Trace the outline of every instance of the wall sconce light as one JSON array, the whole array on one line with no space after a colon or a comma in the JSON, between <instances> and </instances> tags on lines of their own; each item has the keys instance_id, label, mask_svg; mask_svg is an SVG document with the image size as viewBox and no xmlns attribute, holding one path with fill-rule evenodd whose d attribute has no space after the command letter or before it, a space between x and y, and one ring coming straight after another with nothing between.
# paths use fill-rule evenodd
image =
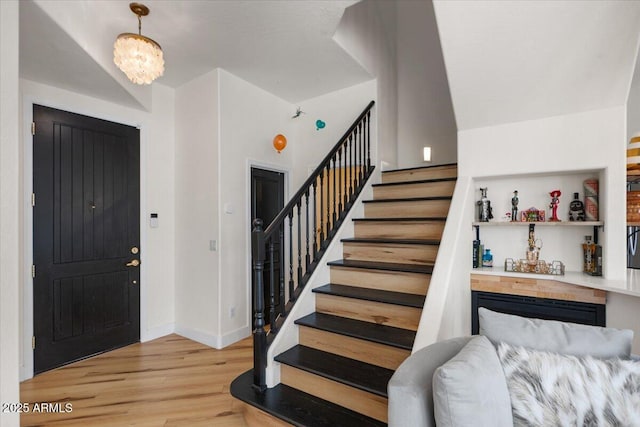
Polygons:
<instances>
[{"instance_id":1,"label":"wall sconce light","mask_svg":"<svg viewBox=\"0 0 640 427\"><path fill-rule=\"evenodd\" d=\"M424 147L423 148L423 161L426 162L431 162L431 147L427 146L426 146Z\"/></svg>"}]
</instances>

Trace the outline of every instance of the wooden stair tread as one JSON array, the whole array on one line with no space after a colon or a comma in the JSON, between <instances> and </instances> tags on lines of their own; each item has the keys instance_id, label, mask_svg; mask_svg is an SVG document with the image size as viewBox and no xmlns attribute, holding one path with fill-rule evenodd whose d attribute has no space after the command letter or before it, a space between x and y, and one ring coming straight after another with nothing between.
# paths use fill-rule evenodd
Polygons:
<instances>
[{"instance_id":1,"label":"wooden stair tread","mask_svg":"<svg viewBox=\"0 0 640 427\"><path fill-rule=\"evenodd\" d=\"M427 197L407 198L387 199L365 200L362 202L366 204L369 203L381 203L404 202L428 201L445 200L450 200L453 198L450 196L433 196L431 197Z\"/></svg>"},{"instance_id":2,"label":"wooden stair tread","mask_svg":"<svg viewBox=\"0 0 640 427\"><path fill-rule=\"evenodd\" d=\"M348 260L342 259L328 262L329 266L347 267L352 268L372 269L376 270L397 271L413 273L431 274L433 270L433 265L406 264L392 263L386 263L371 261Z\"/></svg>"},{"instance_id":3,"label":"wooden stair tread","mask_svg":"<svg viewBox=\"0 0 640 427\"><path fill-rule=\"evenodd\" d=\"M449 163L445 164L442 164L426 166L421 166L408 168L394 169L392 170L382 171L382 174L398 172L409 171L423 169L428 169L439 168L452 167L456 166L457 168L457 163Z\"/></svg>"},{"instance_id":4,"label":"wooden stair tread","mask_svg":"<svg viewBox=\"0 0 640 427\"><path fill-rule=\"evenodd\" d=\"M404 239L382 238L345 238L340 241L346 243L360 243L383 244L395 244L418 245L438 245L441 243L440 240L428 239Z\"/></svg>"},{"instance_id":5,"label":"wooden stair tread","mask_svg":"<svg viewBox=\"0 0 640 427\"><path fill-rule=\"evenodd\" d=\"M349 298L392 304L409 307L420 308L424 307L425 296L405 293L351 286L336 284L329 284L313 289L313 292Z\"/></svg>"},{"instance_id":6,"label":"wooden stair tread","mask_svg":"<svg viewBox=\"0 0 640 427\"><path fill-rule=\"evenodd\" d=\"M381 427L387 425L382 422L319 398L283 384L280 384L273 388L267 389L263 394L253 390L253 371L249 370L235 379L231 384L231 394L236 398L244 402L295 426L303 427L350 427L354 426L371 427Z\"/></svg>"},{"instance_id":7,"label":"wooden stair tread","mask_svg":"<svg viewBox=\"0 0 640 427\"><path fill-rule=\"evenodd\" d=\"M351 221L358 222L373 222L377 221L390 222L406 222L413 221L411 222L432 221L444 222L448 219L445 217L412 217L398 218L394 217L390 218L382 217L378 218L372 217L374 218L355 218Z\"/></svg>"},{"instance_id":8,"label":"wooden stair tread","mask_svg":"<svg viewBox=\"0 0 640 427\"><path fill-rule=\"evenodd\" d=\"M403 185L422 184L440 182L447 182L456 181L458 178L451 177L449 178L437 178L417 180L405 181L385 183L372 184L372 187L382 187L399 186Z\"/></svg>"},{"instance_id":9,"label":"wooden stair tread","mask_svg":"<svg viewBox=\"0 0 640 427\"><path fill-rule=\"evenodd\" d=\"M275 357L276 361L329 379L347 385L375 394L387 398L387 384L395 371L335 354L300 345L297 345Z\"/></svg>"},{"instance_id":10,"label":"wooden stair tread","mask_svg":"<svg viewBox=\"0 0 640 427\"><path fill-rule=\"evenodd\" d=\"M295 321L296 324L312 328L373 342L407 350L412 349L416 333L410 330L341 317L322 313L312 313Z\"/></svg>"}]
</instances>

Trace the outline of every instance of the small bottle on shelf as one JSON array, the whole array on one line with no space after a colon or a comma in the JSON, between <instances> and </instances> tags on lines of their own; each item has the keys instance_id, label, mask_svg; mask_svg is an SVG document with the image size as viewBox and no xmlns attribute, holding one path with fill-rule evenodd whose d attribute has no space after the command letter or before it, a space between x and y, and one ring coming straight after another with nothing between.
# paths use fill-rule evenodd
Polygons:
<instances>
[{"instance_id":1,"label":"small bottle on shelf","mask_svg":"<svg viewBox=\"0 0 640 427\"><path fill-rule=\"evenodd\" d=\"M493 265L493 256L490 251L490 249L486 249L482 257L482 266L485 267L492 267Z\"/></svg>"},{"instance_id":2,"label":"small bottle on shelf","mask_svg":"<svg viewBox=\"0 0 640 427\"><path fill-rule=\"evenodd\" d=\"M602 276L602 247L599 245L594 243L591 236L585 236L585 241L582 245L583 251L583 271L588 274L594 276Z\"/></svg>"}]
</instances>

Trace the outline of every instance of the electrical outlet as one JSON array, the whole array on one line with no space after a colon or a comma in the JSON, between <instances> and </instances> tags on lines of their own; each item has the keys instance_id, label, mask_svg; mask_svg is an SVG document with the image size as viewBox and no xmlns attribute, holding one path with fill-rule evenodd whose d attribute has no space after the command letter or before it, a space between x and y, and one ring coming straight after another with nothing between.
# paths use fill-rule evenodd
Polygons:
<instances>
[{"instance_id":1,"label":"electrical outlet","mask_svg":"<svg viewBox=\"0 0 640 427\"><path fill-rule=\"evenodd\" d=\"M229 317L231 318L235 317L235 307L230 307L229 310Z\"/></svg>"},{"instance_id":2,"label":"electrical outlet","mask_svg":"<svg viewBox=\"0 0 640 427\"><path fill-rule=\"evenodd\" d=\"M210 251L216 251L217 249L217 241L215 240L210 240Z\"/></svg>"}]
</instances>

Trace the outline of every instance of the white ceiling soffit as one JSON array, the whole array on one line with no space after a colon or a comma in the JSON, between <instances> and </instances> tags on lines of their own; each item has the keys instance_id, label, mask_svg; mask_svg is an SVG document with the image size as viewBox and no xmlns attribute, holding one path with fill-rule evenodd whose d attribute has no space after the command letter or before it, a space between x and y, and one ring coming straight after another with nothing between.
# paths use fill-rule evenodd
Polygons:
<instances>
[{"instance_id":1,"label":"white ceiling soffit","mask_svg":"<svg viewBox=\"0 0 640 427\"><path fill-rule=\"evenodd\" d=\"M455 112L459 130L481 127L617 106L625 104L632 74L640 29L640 1L435 1L434 5Z\"/></svg>"},{"instance_id":2,"label":"white ceiling soffit","mask_svg":"<svg viewBox=\"0 0 640 427\"><path fill-rule=\"evenodd\" d=\"M346 7L356 2L352 0L317 1L235 0L197 1L142 0L151 9L150 14L142 19L142 34L154 39L162 46L166 65L165 73L156 82L175 88L213 69L220 67L290 102L303 100L368 80L372 77L350 56L331 39ZM101 66L138 99L137 86L129 83L112 62L113 43L117 35L123 32L137 32L137 19L129 9L128 1L54 0L36 0L37 4ZM47 74L46 64L40 63L40 74ZM53 46L63 51L65 46Z\"/></svg>"},{"instance_id":3,"label":"white ceiling soffit","mask_svg":"<svg viewBox=\"0 0 640 427\"><path fill-rule=\"evenodd\" d=\"M20 3L20 77L135 108L148 107L150 100L150 88L137 88L130 84L124 84L129 81L123 76L113 76L108 72L82 47L33 1L23 0Z\"/></svg>"}]
</instances>

